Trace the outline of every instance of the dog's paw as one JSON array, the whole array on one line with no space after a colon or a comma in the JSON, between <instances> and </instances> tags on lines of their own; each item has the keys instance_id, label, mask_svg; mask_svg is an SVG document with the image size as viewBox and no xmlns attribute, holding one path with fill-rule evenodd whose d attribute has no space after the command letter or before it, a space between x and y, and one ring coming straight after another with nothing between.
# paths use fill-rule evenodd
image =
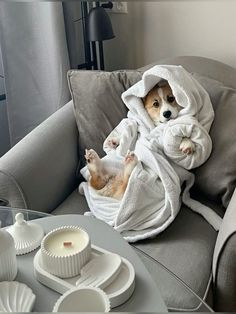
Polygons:
<instances>
[{"instance_id":1,"label":"dog's paw","mask_svg":"<svg viewBox=\"0 0 236 314\"><path fill-rule=\"evenodd\" d=\"M132 152L128 151L124 159L125 170L127 174L130 174L138 162L138 158L137 157L134 153L135 152Z\"/></svg>"},{"instance_id":2,"label":"dog's paw","mask_svg":"<svg viewBox=\"0 0 236 314\"><path fill-rule=\"evenodd\" d=\"M189 155L193 153L195 149L195 146L191 139L187 138L183 138L183 140L181 141L179 149L185 154Z\"/></svg>"},{"instance_id":3,"label":"dog's paw","mask_svg":"<svg viewBox=\"0 0 236 314\"><path fill-rule=\"evenodd\" d=\"M87 150L89 149L85 149L85 154L84 156L88 164L89 162L90 164L95 162L96 161L101 159L99 157L95 150L91 149Z\"/></svg>"},{"instance_id":4,"label":"dog's paw","mask_svg":"<svg viewBox=\"0 0 236 314\"><path fill-rule=\"evenodd\" d=\"M105 143L105 147L113 149L116 149L119 145L119 139L114 137L112 138L108 138Z\"/></svg>"}]
</instances>

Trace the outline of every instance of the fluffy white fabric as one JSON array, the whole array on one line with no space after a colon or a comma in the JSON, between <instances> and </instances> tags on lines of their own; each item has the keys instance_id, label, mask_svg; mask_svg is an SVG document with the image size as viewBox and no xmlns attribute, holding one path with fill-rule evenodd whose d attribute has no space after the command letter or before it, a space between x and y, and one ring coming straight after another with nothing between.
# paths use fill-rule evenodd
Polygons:
<instances>
[{"instance_id":1,"label":"fluffy white fabric","mask_svg":"<svg viewBox=\"0 0 236 314\"><path fill-rule=\"evenodd\" d=\"M123 235L129 242L133 242L154 236L161 232L174 220L180 209L181 201L193 210L202 215L217 231L220 227L221 219L213 210L190 198L189 191L194 182L194 175L187 170L198 166L205 162L211 153L212 144L208 133L212 122L214 118L214 114L209 96L202 86L181 66L163 66L154 67L144 73L142 79L122 94L122 98L129 110L127 118L122 120L120 124L112 131L108 138L114 137L119 139L120 145L115 149L111 149L104 144L104 149L107 155L103 160L105 166L114 171L122 167L122 159L126 154L128 149L134 151L139 161L131 174L127 188L121 201L101 196L85 182L81 183L79 190L84 193L91 211L94 216L107 222ZM142 98L162 79L168 80L177 101L182 108L177 118L157 126L156 127L144 108ZM191 138L195 145L195 153L188 155L183 154L179 149L180 142L185 137ZM88 180L88 172L86 167L81 171L83 175ZM185 188L181 196L181 186L185 181Z\"/></svg>"}]
</instances>

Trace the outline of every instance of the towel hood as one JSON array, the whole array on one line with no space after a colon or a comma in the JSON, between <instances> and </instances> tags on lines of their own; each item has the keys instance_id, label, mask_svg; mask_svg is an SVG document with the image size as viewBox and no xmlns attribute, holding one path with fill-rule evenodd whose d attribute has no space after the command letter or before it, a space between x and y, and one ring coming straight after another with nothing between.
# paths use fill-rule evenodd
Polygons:
<instances>
[{"instance_id":1,"label":"towel hood","mask_svg":"<svg viewBox=\"0 0 236 314\"><path fill-rule=\"evenodd\" d=\"M153 123L144 108L142 100L155 85L162 80L167 80L170 86L178 104L184 108L179 112L179 117L186 115L194 116L204 126L209 129L212 121L209 121L205 116L206 111L213 111L211 102L208 94L206 91L194 77L181 66L171 65L157 65L144 72L141 80L132 86L121 95L123 101L131 113L138 115L144 119L146 124L153 128ZM209 117L208 113L206 117Z\"/></svg>"}]
</instances>

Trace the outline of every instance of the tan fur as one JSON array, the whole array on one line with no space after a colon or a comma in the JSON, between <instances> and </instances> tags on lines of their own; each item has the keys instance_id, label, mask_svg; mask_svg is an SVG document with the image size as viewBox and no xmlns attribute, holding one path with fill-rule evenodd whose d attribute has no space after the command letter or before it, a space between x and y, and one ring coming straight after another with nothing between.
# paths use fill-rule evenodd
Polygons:
<instances>
[{"instance_id":1,"label":"tan fur","mask_svg":"<svg viewBox=\"0 0 236 314\"><path fill-rule=\"evenodd\" d=\"M161 121L161 114L163 114L162 109L163 104L169 106L168 110L173 111L169 119L174 118L178 115L178 112L182 109L176 101L174 97L170 86L167 81L162 81L154 86L147 95L143 99L143 103L146 110L149 115L156 125L159 123L165 121ZM187 138L183 138L179 148L181 152L188 155L193 153L195 150L195 146L191 139ZM155 105L156 102L159 105ZM168 121L168 119L165 120Z\"/></svg>"},{"instance_id":2,"label":"tan fur","mask_svg":"<svg viewBox=\"0 0 236 314\"><path fill-rule=\"evenodd\" d=\"M174 97L172 91L167 81L163 81L159 84L155 85L143 99L144 106L149 115L153 121L155 121L155 119L159 120L161 107L163 103L163 99L167 102L169 102L172 107L177 109L179 112L181 108L176 101L175 97L173 102L170 102L167 100L172 98L170 97ZM156 101L159 105L160 106L156 107L154 105ZM161 98L159 91L161 89L162 93L160 94L164 95Z\"/></svg>"},{"instance_id":3,"label":"tan fur","mask_svg":"<svg viewBox=\"0 0 236 314\"><path fill-rule=\"evenodd\" d=\"M124 169L116 174L109 173L104 167L101 160L96 152L92 149L88 150L86 149L85 153L85 157L87 161L87 166L90 173L89 184L101 195L109 197L112 197L116 199L121 199L126 189L130 175L133 169L137 163L137 158L132 152L128 152L124 160Z\"/></svg>"}]
</instances>

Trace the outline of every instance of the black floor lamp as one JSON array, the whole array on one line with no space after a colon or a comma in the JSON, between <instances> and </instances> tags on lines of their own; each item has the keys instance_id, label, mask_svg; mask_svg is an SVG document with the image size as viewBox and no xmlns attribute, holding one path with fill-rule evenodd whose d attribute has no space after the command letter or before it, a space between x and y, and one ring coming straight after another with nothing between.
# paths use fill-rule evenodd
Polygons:
<instances>
[{"instance_id":1,"label":"black floor lamp","mask_svg":"<svg viewBox=\"0 0 236 314\"><path fill-rule=\"evenodd\" d=\"M96 6L89 10L89 2L82 2L81 5L82 17L83 29L84 45L85 59L85 63L78 66L78 69L86 68L87 69L98 69L97 54L97 48L96 43L98 43L99 59L99 69L104 71L104 62L103 45L103 41L111 39L115 37L113 31L111 22L105 8L112 8L113 4L110 2L103 4L100 7L99 2L96 2Z\"/></svg>"}]
</instances>

